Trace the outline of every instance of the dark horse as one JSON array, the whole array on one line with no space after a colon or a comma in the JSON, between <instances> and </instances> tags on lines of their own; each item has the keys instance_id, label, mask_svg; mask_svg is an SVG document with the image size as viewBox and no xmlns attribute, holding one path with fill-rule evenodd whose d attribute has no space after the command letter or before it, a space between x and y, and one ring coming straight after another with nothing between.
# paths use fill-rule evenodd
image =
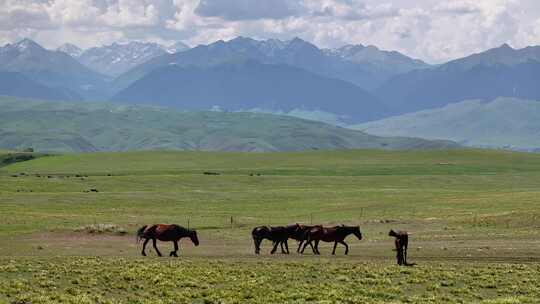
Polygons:
<instances>
[{"instance_id":1,"label":"dark horse","mask_svg":"<svg viewBox=\"0 0 540 304\"><path fill-rule=\"evenodd\" d=\"M255 253L258 254L260 253L260 245L263 239L267 239L273 241L273 248L270 253L273 254L276 252L278 245L281 245L281 250L283 254L289 254L288 245L287 241L289 236L288 232L286 227L280 226L271 227L269 226L257 226L252 231L252 237L254 241L255 249ZM283 248L285 244L285 249Z\"/></svg>"},{"instance_id":2,"label":"dark horse","mask_svg":"<svg viewBox=\"0 0 540 304\"><path fill-rule=\"evenodd\" d=\"M397 263L399 265L410 266L414 266L415 264L416 263L411 263L411 264L407 262L408 236L408 232L404 231L398 231L390 230L389 234L388 235L395 238L395 247Z\"/></svg>"},{"instance_id":3,"label":"dark horse","mask_svg":"<svg viewBox=\"0 0 540 304\"><path fill-rule=\"evenodd\" d=\"M174 244L174 250L170 252L170 256L178 257L177 252L179 248L178 241L183 238L189 237L195 246L199 246L199 241L195 230L190 230L178 225L172 224L156 224L149 227L146 225L138 229L137 234L137 241L138 243L141 239L145 239L142 249L142 255L146 257L145 248L150 239L153 241L153 246L158 256L162 256L161 252L157 248L156 240L164 241L167 242L172 241Z\"/></svg>"},{"instance_id":4,"label":"dark horse","mask_svg":"<svg viewBox=\"0 0 540 304\"><path fill-rule=\"evenodd\" d=\"M353 234L360 240L362 239L362 235L359 226L350 226L340 225L342 226L327 227L317 226L312 228L307 231L307 239L302 249L301 253L303 253L305 249L308 244L314 241L315 243L314 248L315 254L320 254L318 247L320 241L329 242L334 242L334 246L333 248L332 255L334 255L336 250L337 244L339 243L344 245L346 249L344 254L347 255L349 250L348 245L344 241L348 235Z\"/></svg>"},{"instance_id":5,"label":"dark horse","mask_svg":"<svg viewBox=\"0 0 540 304\"><path fill-rule=\"evenodd\" d=\"M288 237L297 241L298 243L297 253L299 253L304 242L307 241L308 231L313 228L316 227L323 227L319 225L312 226L295 223L295 224L288 225L285 227L287 231L288 235ZM308 243L311 247L313 252L315 253L315 250L312 243Z\"/></svg>"}]
</instances>

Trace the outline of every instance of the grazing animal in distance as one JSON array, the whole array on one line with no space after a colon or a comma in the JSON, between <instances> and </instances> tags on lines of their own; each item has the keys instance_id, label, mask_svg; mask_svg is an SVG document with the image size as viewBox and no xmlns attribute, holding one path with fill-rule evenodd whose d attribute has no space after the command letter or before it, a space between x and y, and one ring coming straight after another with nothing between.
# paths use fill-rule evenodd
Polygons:
<instances>
[{"instance_id":1,"label":"grazing animal in distance","mask_svg":"<svg viewBox=\"0 0 540 304\"><path fill-rule=\"evenodd\" d=\"M286 228L288 233L288 237L297 241L298 243L297 253L300 253L301 248L303 244L303 243L307 241L307 232L311 229L315 227L323 227L319 225L305 225L296 223L294 224L288 225L284 228ZM315 250L312 243L309 243L312 249L313 253L315 253Z\"/></svg>"},{"instance_id":2,"label":"grazing animal in distance","mask_svg":"<svg viewBox=\"0 0 540 304\"><path fill-rule=\"evenodd\" d=\"M318 247L320 241L329 242L334 242L334 246L333 248L332 255L335 255L336 248L338 243L344 245L346 249L344 254L347 255L349 251L349 247L347 243L344 242L345 238L351 234L353 234L359 239L357 240L362 240L362 234L360 230L359 226L351 226L339 225L341 226L328 227L316 226L312 228L307 230L307 239L301 251L303 253L308 244L312 242L315 242L314 248L315 254L320 254Z\"/></svg>"},{"instance_id":3,"label":"grazing animal in distance","mask_svg":"<svg viewBox=\"0 0 540 304\"><path fill-rule=\"evenodd\" d=\"M408 232L404 231L398 231L390 230L389 234L388 235L395 238L394 244L395 244L396 257L398 266L399 265L410 266L416 265L414 263L410 265L407 261L408 238Z\"/></svg>"},{"instance_id":4,"label":"grazing animal in distance","mask_svg":"<svg viewBox=\"0 0 540 304\"><path fill-rule=\"evenodd\" d=\"M258 226L253 229L251 234L254 241L255 249L255 254L260 254L260 245L265 238L273 242L273 248L270 253L273 254L276 252L278 245L281 245L281 250L283 254L289 254L288 245L287 241L289 236L286 227L280 226L270 227L272 226ZM285 244L285 249L283 248Z\"/></svg>"},{"instance_id":5,"label":"grazing animal in distance","mask_svg":"<svg viewBox=\"0 0 540 304\"><path fill-rule=\"evenodd\" d=\"M174 243L174 250L170 252L169 256L178 257L179 244L179 240L188 236L195 246L199 246L199 242L196 230L191 230L175 224L156 224L150 226L146 225L138 229L137 234L137 244L140 240L144 239L141 255L146 256L145 249L148 242L152 240L154 248L158 256L163 256L157 247L157 240Z\"/></svg>"}]
</instances>

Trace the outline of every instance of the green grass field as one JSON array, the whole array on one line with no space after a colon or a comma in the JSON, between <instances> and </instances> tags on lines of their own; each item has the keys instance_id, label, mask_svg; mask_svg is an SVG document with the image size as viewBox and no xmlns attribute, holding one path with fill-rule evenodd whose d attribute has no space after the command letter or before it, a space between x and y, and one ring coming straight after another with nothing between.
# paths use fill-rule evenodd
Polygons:
<instances>
[{"instance_id":1,"label":"green grass field","mask_svg":"<svg viewBox=\"0 0 540 304\"><path fill-rule=\"evenodd\" d=\"M540 254L540 154L479 150L426 151L361 151L278 153L145 152L73 154L50 156L0 167L0 257L0 302L15 303L215 303L343 302L358 303L535 303L539 296ZM331 247L328 243L321 246L322 257L294 254L269 256L269 243L263 243L264 256L254 257L250 232L252 226L294 223L359 224L365 237L362 241L350 238L351 253L345 257L340 247L336 257L330 256ZM198 229L201 244L198 248L184 240L181 245L181 259L141 257L133 233L140 225L159 222L176 223ZM403 269L393 265L392 240L386 236L390 227L411 231L409 257L416 267ZM85 232L84 227L111 224L128 234ZM159 243L162 252L167 253L172 244ZM217 172L221 175L206 175L202 172Z\"/></svg>"}]
</instances>

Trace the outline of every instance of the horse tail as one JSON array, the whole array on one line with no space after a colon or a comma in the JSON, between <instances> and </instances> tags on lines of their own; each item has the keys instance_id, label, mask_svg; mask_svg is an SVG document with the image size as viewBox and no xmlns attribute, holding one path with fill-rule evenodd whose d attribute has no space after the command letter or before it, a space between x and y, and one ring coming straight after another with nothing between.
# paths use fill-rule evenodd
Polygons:
<instances>
[{"instance_id":1,"label":"horse tail","mask_svg":"<svg viewBox=\"0 0 540 304\"><path fill-rule=\"evenodd\" d=\"M137 230L136 239L136 243L139 243L142 238L143 238L144 234L145 231L148 225L145 225Z\"/></svg>"}]
</instances>

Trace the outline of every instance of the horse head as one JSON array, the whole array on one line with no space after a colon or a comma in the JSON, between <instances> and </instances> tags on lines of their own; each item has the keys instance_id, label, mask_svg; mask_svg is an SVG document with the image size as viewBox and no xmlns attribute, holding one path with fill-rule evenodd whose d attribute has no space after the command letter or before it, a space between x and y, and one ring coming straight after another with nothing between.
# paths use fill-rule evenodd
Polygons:
<instances>
[{"instance_id":1,"label":"horse head","mask_svg":"<svg viewBox=\"0 0 540 304\"><path fill-rule=\"evenodd\" d=\"M359 239L357 240L362 240L362 234L359 226L354 226L353 229L353 234Z\"/></svg>"},{"instance_id":2,"label":"horse head","mask_svg":"<svg viewBox=\"0 0 540 304\"><path fill-rule=\"evenodd\" d=\"M189 237L195 246L198 246L199 244L198 235L197 237L197 232L195 230L191 230L189 234Z\"/></svg>"},{"instance_id":3,"label":"horse head","mask_svg":"<svg viewBox=\"0 0 540 304\"><path fill-rule=\"evenodd\" d=\"M388 235L393 237L397 237L397 233L392 229L390 230Z\"/></svg>"}]
</instances>

